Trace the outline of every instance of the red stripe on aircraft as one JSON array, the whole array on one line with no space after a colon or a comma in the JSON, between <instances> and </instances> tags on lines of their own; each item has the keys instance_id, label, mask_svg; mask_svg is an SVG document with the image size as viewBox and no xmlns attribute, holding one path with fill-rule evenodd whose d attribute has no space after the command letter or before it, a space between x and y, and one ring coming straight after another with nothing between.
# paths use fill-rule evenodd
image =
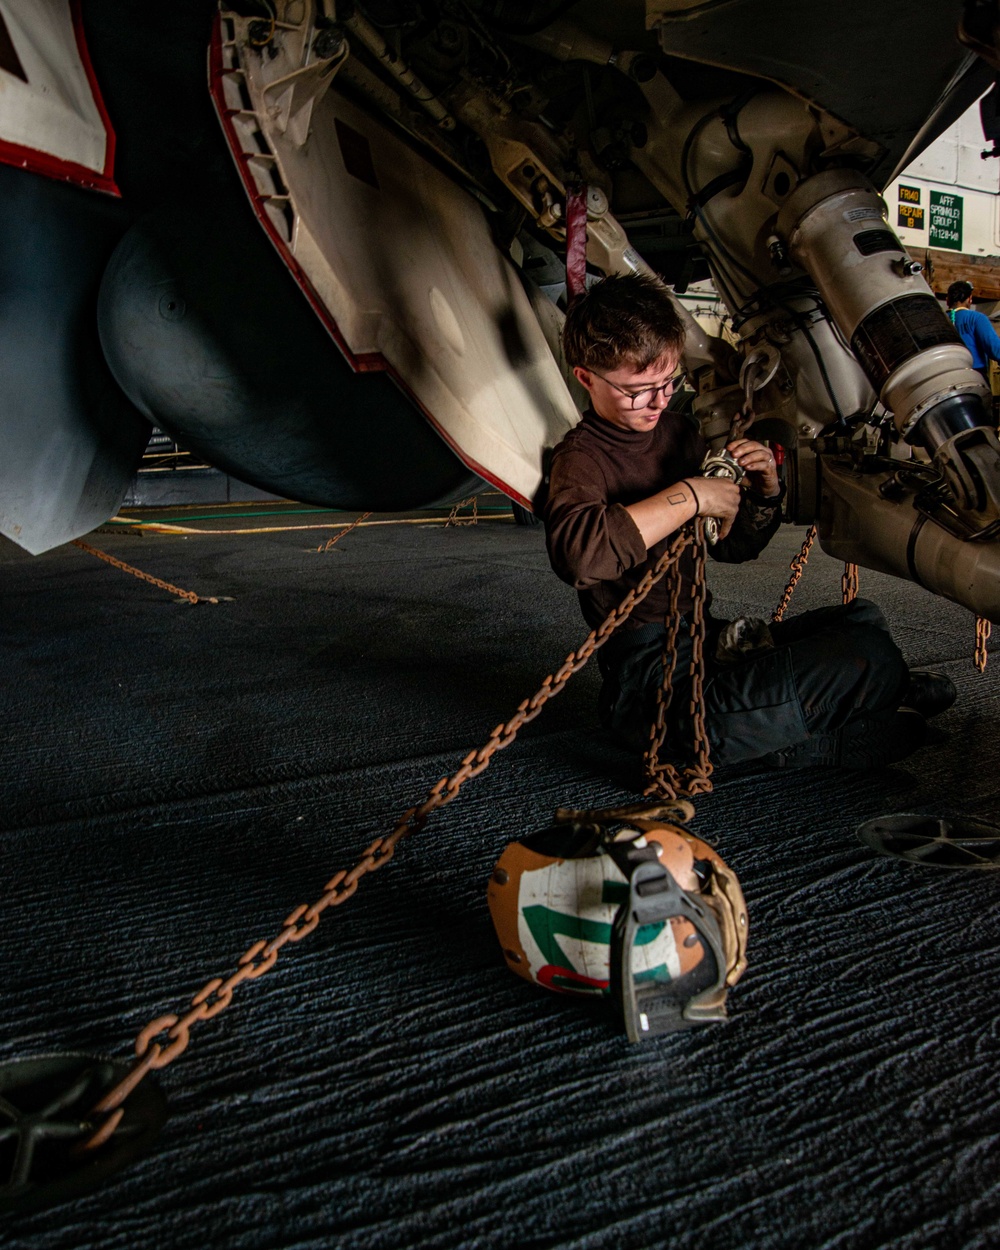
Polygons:
<instances>
[{"instance_id":1,"label":"red stripe on aircraft","mask_svg":"<svg viewBox=\"0 0 1000 1250\"><path fill-rule=\"evenodd\" d=\"M93 99L105 130L106 142L104 167L100 177L99 189L119 197L121 193L114 180L114 161L116 146L116 135L104 102L90 56L83 26L82 13L82 0L70 0L70 5L78 52L90 86Z\"/></svg>"}]
</instances>

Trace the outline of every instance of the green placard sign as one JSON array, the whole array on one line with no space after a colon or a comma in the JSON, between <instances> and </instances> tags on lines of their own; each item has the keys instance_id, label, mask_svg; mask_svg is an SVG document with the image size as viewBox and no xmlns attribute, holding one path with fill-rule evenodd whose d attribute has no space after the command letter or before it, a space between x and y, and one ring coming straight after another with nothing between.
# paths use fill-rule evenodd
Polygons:
<instances>
[{"instance_id":1,"label":"green placard sign","mask_svg":"<svg viewBox=\"0 0 1000 1250\"><path fill-rule=\"evenodd\" d=\"M963 229L962 223L963 213L963 196L931 190L930 195L929 218L929 245L961 252Z\"/></svg>"}]
</instances>

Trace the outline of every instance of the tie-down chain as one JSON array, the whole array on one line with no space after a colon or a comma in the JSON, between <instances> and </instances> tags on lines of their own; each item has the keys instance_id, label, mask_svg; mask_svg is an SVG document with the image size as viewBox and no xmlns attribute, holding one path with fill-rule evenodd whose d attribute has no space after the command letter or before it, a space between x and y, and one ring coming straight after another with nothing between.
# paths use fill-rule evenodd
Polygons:
<instances>
[{"instance_id":1,"label":"tie-down chain","mask_svg":"<svg viewBox=\"0 0 1000 1250\"><path fill-rule=\"evenodd\" d=\"M704 735L703 654L705 589L703 528L700 521L680 531L657 562L618 606L529 698L522 701L509 721L497 725L485 745L467 755L455 773L436 782L422 803L406 810L390 834L374 839L350 870L339 870L326 884L322 896L311 904L300 904L286 918L279 933L271 939L255 941L238 960L237 969L227 978L211 978L193 997L185 1014L165 1014L149 1022L135 1038L136 1063L127 1075L93 1106L87 1128L100 1121L98 1126L77 1150L94 1150L110 1139L124 1114L123 1103L149 1072L167 1067L188 1047L192 1027L219 1014L232 1004L235 988L272 970L284 945L300 941L314 931L326 910L341 905L354 895L362 879L391 861L399 841L422 829L431 813L453 801L466 781L484 772L497 752L512 744L522 726L537 717L548 700L559 693L572 676L581 669L666 574L672 570L671 613L679 598L681 577L679 565L684 550L693 542L696 548L696 601L691 671L697 735L696 764L680 779L671 765L660 766L657 756L665 737L663 719L670 699L673 664L666 670L655 734L646 758L648 792L673 799L681 795L701 793L711 789L707 739ZM668 639L676 643L676 625Z\"/></svg>"}]
</instances>

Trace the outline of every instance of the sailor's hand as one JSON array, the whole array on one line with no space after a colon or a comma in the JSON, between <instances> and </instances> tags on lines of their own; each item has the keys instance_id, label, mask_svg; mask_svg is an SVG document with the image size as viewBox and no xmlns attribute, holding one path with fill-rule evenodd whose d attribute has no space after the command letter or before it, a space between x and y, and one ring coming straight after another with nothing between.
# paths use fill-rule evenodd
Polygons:
<instances>
[{"instance_id":1,"label":"sailor's hand","mask_svg":"<svg viewBox=\"0 0 1000 1250\"><path fill-rule=\"evenodd\" d=\"M770 449L755 441L744 439L738 439L728 444L727 449L748 474L748 485L760 494L769 498L779 495L780 485L774 456Z\"/></svg>"},{"instance_id":2,"label":"sailor's hand","mask_svg":"<svg viewBox=\"0 0 1000 1250\"><path fill-rule=\"evenodd\" d=\"M731 528L740 506L741 494L740 489L731 479L719 478L694 477L684 480L694 495L697 503L697 515L715 517L719 519L719 539L725 538Z\"/></svg>"}]
</instances>

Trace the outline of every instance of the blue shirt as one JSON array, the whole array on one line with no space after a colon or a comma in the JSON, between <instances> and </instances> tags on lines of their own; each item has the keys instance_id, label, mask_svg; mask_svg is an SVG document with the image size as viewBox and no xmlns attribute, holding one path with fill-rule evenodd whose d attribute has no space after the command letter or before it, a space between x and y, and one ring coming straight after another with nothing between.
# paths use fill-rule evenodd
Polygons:
<instances>
[{"instance_id":1,"label":"blue shirt","mask_svg":"<svg viewBox=\"0 0 1000 1250\"><path fill-rule=\"evenodd\" d=\"M952 314L953 324L972 356L974 368L981 370L987 368L990 358L1000 363L1000 340L988 318L984 314L968 309L955 309Z\"/></svg>"}]
</instances>

